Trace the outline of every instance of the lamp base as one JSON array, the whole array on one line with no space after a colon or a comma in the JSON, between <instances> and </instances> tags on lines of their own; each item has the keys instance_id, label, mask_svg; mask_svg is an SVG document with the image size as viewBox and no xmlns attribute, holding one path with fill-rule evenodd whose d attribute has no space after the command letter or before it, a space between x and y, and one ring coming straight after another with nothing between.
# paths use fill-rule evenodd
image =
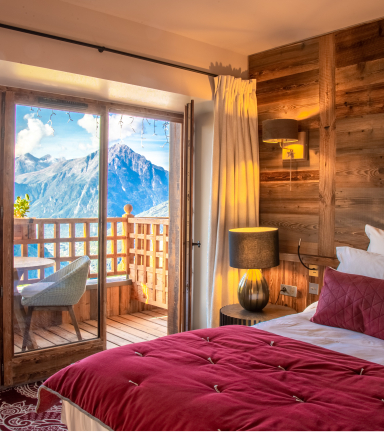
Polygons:
<instances>
[{"instance_id":1,"label":"lamp base","mask_svg":"<svg viewBox=\"0 0 384 432\"><path fill-rule=\"evenodd\" d=\"M251 269L246 272L242 278L239 283L238 290L238 299L241 306L245 309L252 312L260 311L268 304L269 298L269 288L266 280L263 275L261 270L257 269Z\"/></svg>"}]
</instances>

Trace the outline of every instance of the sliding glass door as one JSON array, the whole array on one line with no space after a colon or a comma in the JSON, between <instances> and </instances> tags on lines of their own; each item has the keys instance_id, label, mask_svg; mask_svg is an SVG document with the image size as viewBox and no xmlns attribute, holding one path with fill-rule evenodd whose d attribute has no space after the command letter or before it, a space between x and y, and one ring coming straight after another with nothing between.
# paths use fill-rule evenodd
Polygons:
<instances>
[{"instance_id":1,"label":"sliding glass door","mask_svg":"<svg viewBox=\"0 0 384 432\"><path fill-rule=\"evenodd\" d=\"M105 234L106 199L102 195L106 189L105 156L102 146L108 125L102 109L78 101L27 95L8 92L4 95L5 135L2 143L3 165L3 183L8 193L2 196L4 212L4 229L8 234L2 245L11 271L3 275L4 287L4 310L10 310L9 316L4 321L4 373L6 385L41 377L105 347L105 320L99 318L103 315L103 285L105 281Z\"/></svg>"},{"instance_id":2,"label":"sliding glass door","mask_svg":"<svg viewBox=\"0 0 384 432\"><path fill-rule=\"evenodd\" d=\"M2 384L7 386L45 378L67 365L102 350L158 337L190 328L191 267L184 264L191 259L192 236L187 230L192 220L192 192L188 185L193 179L190 169L191 137L183 133L183 114L47 94L15 89L11 91L0 87L1 104L0 117L0 179L2 186L0 193L1 230L0 259L2 331L3 365Z\"/></svg>"}]
</instances>

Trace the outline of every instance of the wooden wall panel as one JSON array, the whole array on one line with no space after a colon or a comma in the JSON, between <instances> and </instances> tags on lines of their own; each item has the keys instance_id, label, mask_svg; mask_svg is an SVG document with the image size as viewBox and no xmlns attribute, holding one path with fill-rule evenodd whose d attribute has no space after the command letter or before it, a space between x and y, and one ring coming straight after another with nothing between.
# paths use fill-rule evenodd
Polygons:
<instances>
[{"instance_id":1,"label":"wooden wall panel","mask_svg":"<svg viewBox=\"0 0 384 432\"><path fill-rule=\"evenodd\" d=\"M270 284L272 302L276 301L280 284L284 283L298 286L298 297L294 299L282 296L277 303L289 305L300 311L319 297L308 294L308 282L322 283L325 265L319 266L319 278L310 278L307 270L297 260L297 242L302 237L302 253L312 255L306 258L306 264L326 263L336 267L335 247L343 245L366 249L369 243L364 231L365 223L384 228L384 20L358 26L320 37L250 56L249 61L250 77L258 79L257 90L259 116L261 185L260 192L260 217L262 225L279 227L280 236L280 252L284 258L279 266L264 272ZM299 120L299 129L309 131L309 161L292 163L292 186L289 185L289 164L282 163L280 146L264 143L261 139L262 121L271 118L294 118Z\"/></svg>"},{"instance_id":2,"label":"wooden wall panel","mask_svg":"<svg viewBox=\"0 0 384 432\"><path fill-rule=\"evenodd\" d=\"M317 235L318 223L319 141L319 72L318 39L309 41L255 55L250 57L250 75L258 80L257 89L259 125L261 180L260 224L267 226L279 227L281 252L294 253L301 237L303 252L317 255L318 245ZM282 164L281 149L279 145L264 143L261 138L262 121L271 118L295 118L299 120L299 129L308 131L310 156L308 161L292 163L292 182L289 186L289 162Z\"/></svg>"},{"instance_id":3,"label":"wooden wall panel","mask_svg":"<svg viewBox=\"0 0 384 432\"><path fill-rule=\"evenodd\" d=\"M249 58L249 66L250 78L256 78L258 82L278 78L312 70L318 68L318 41L314 39L306 41L252 55Z\"/></svg>"},{"instance_id":4,"label":"wooden wall panel","mask_svg":"<svg viewBox=\"0 0 384 432\"><path fill-rule=\"evenodd\" d=\"M318 252L320 256L335 256L334 238L335 226L335 159L336 151L335 96L335 42L333 33L320 38L319 47L319 83L320 133L320 161L319 200L319 226L318 239L319 245Z\"/></svg>"}]
</instances>

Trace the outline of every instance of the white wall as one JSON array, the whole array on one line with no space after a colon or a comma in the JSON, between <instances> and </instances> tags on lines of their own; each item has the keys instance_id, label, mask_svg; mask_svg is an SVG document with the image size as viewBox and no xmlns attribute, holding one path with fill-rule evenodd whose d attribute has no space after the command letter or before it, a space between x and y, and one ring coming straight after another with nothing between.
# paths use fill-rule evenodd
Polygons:
<instances>
[{"instance_id":1,"label":"white wall","mask_svg":"<svg viewBox=\"0 0 384 432\"><path fill-rule=\"evenodd\" d=\"M195 211L194 242L201 241L201 248L194 247L193 304L193 317L192 326L194 329L207 327L207 288L208 222L210 199L211 169L212 161L213 136L214 106L213 101L195 102L195 184L194 207Z\"/></svg>"},{"instance_id":2,"label":"white wall","mask_svg":"<svg viewBox=\"0 0 384 432\"><path fill-rule=\"evenodd\" d=\"M0 0L0 22L104 46L210 71L219 74L224 71L228 74L228 66L235 76L244 76L248 62L247 56L158 29L56 0ZM109 53L100 53L96 50L15 32L10 30L0 29L0 60L19 63L136 85L211 100L212 92L210 79L206 76Z\"/></svg>"},{"instance_id":3,"label":"white wall","mask_svg":"<svg viewBox=\"0 0 384 432\"><path fill-rule=\"evenodd\" d=\"M213 81L206 76L106 53L101 54L89 49L0 29L0 85L5 78L4 67L2 78L1 60L45 69L45 77L48 69L78 75L59 74L48 80L51 91L65 94L69 89L79 95L82 91L97 93L98 86L105 87L105 80L149 88L186 96L196 100L195 111L196 127L195 182L195 229L194 240L202 241L202 247L194 251L193 328L205 328L207 309L206 302L207 248L213 130L213 110L212 93ZM75 6L56 0L0 0L1 22L140 54L210 71L219 74L233 70L233 75L244 77L248 64L247 57L227 50L143 25ZM31 70L19 69L19 78L28 89L28 74ZM84 76L101 79L90 83ZM152 106L147 100L146 106ZM33 80L36 86L36 75ZM34 70L39 76L40 71Z\"/></svg>"}]
</instances>

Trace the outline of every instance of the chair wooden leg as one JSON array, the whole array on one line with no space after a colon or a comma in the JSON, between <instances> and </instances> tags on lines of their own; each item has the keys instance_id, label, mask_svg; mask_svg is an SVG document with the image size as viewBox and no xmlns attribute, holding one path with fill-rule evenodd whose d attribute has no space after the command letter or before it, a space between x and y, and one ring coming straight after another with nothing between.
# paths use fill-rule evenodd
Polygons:
<instances>
[{"instance_id":1,"label":"chair wooden leg","mask_svg":"<svg viewBox=\"0 0 384 432\"><path fill-rule=\"evenodd\" d=\"M24 331L23 341L22 345L22 349L23 353L26 349L28 347L26 346L31 344L30 333L31 320L32 320L33 307L28 307L28 311L27 313Z\"/></svg>"},{"instance_id":2,"label":"chair wooden leg","mask_svg":"<svg viewBox=\"0 0 384 432\"><path fill-rule=\"evenodd\" d=\"M82 338L78 324L73 308L73 306L68 306L68 310L72 321L73 326L74 325L79 342L80 340L81 342Z\"/></svg>"}]
</instances>

